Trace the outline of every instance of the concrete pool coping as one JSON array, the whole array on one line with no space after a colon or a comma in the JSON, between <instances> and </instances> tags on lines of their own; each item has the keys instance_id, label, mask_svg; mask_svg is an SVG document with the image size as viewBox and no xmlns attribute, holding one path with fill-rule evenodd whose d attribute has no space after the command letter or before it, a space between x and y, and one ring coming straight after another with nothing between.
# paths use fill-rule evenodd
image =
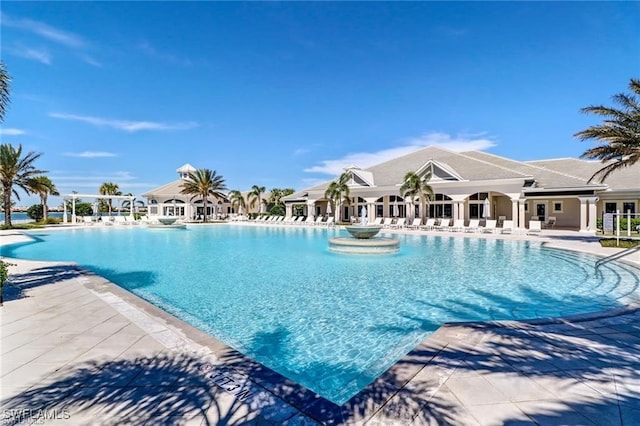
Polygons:
<instances>
[{"instance_id":1,"label":"concrete pool coping","mask_svg":"<svg viewBox=\"0 0 640 426\"><path fill-rule=\"evenodd\" d=\"M69 410L61 413L80 423L93 416L115 422L125 416L131 422L141 424L163 415L182 423L208 423L327 424L431 424L499 424L509 421L591 424L594 419L623 419L640 418L640 316L636 305L605 312L548 320L445 324L343 407L337 406L247 358L204 333L108 281L72 264L15 260L19 287L23 286L26 297L7 300L1 312L2 332L2 408L14 417L33 413L18 410L52 407ZM530 238L557 246L604 254L576 233L567 233L565 239ZM171 403L164 409L149 408L147 401L153 399L159 388ZM37 324L54 329L43 337L34 331L29 341L23 328ZM3 245L24 237L14 231L1 233ZM123 350L103 360L111 339ZM126 371L119 383L112 383L114 365ZM86 389L118 389L118 397ZM30 285L34 272L40 270L38 285ZM639 265L635 252L628 262ZM170 376L166 383L154 376ZM94 387L86 386L87 376ZM111 330L111 323L122 327ZM27 371L42 372L30 376Z\"/></svg>"}]
</instances>

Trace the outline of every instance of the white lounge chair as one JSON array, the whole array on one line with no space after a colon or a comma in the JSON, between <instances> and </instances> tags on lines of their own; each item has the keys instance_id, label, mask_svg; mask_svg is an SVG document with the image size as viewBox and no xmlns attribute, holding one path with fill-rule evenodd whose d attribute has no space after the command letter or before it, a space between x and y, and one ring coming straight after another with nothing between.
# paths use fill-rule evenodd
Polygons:
<instances>
[{"instance_id":1,"label":"white lounge chair","mask_svg":"<svg viewBox=\"0 0 640 426\"><path fill-rule=\"evenodd\" d=\"M428 218L426 221L425 225L421 226L420 229L423 230L431 230L435 229L435 218Z\"/></svg>"},{"instance_id":2,"label":"white lounge chair","mask_svg":"<svg viewBox=\"0 0 640 426\"><path fill-rule=\"evenodd\" d=\"M540 235L542 231L541 225L541 221L529 221L529 228L527 234L529 235L536 234Z\"/></svg>"},{"instance_id":3,"label":"white lounge chair","mask_svg":"<svg viewBox=\"0 0 640 426\"><path fill-rule=\"evenodd\" d=\"M324 220L323 216L319 216L314 220L316 221L312 224L316 226L319 225L323 223L323 218Z\"/></svg>"},{"instance_id":4,"label":"white lounge chair","mask_svg":"<svg viewBox=\"0 0 640 426\"><path fill-rule=\"evenodd\" d=\"M464 232L477 232L479 228L479 219L470 219L469 224L463 228Z\"/></svg>"},{"instance_id":5,"label":"white lounge chair","mask_svg":"<svg viewBox=\"0 0 640 426\"><path fill-rule=\"evenodd\" d=\"M504 220L502 225L501 232L503 234L511 234L513 231L513 220Z\"/></svg>"},{"instance_id":6,"label":"white lounge chair","mask_svg":"<svg viewBox=\"0 0 640 426\"><path fill-rule=\"evenodd\" d=\"M375 219L373 223L375 225L382 225L383 221L383 217L379 217L375 218Z\"/></svg>"},{"instance_id":7,"label":"white lounge chair","mask_svg":"<svg viewBox=\"0 0 640 426\"><path fill-rule=\"evenodd\" d=\"M389 226L389 228L394 229L400 229L404 227L406 220L406 218L401 218L397 219L396 223Z\"/></svg>"},{"instance_id":8,"label":"white lounge chair","mask_svg":"<svg viewBox=\"0 0 640 426\"><path fill-rule=\"evenodd\" d=\"M384 218L383 227L386 228L390 228L393 223L393 218L387 217L388 218Z\"/></svg>"},{"instance_id":9,"label":"white lounge chair","mask_svg":"<svg viewBox=\"0 0 640 426\"><path fill-rule=\"evenodd\" d=\"M136 220L131 216L123 216L125 221L127 224L138 225L140 224L140 222Z\"/></svg>"},{"instance_id":10,"label":"white lounge chair","mask_svg":"<svg viewBox=\"0 0 640 426\"><path fill-rule=\"evenodd\" d=\"M315 218L313 216L309 215L302 223L304 223L306 225L313 225L315 221Z\"/></svg>"},{"instance_id":11,"label":"white lounge chair","mask_svg":"<svg viewBox=\"0 0 640 426\"><path fill-rule=\"evenodd\" d=\"M83 216L83 222L84 224L89 226L94 225L93 217L91 216Z\"/></svg>"},{"instance_id":12,"label":"white lounge chair","mask_svg":"<svg viewBox=\"0 0 640 426\"><path fill-rule=\"evenodd\" d=\"M451 231L456 232L460 232L464 231L464 219L456 219L455 221L454 219L454 224L448 229Z\"/></svg>"},{"instance_id":13,"label":"white lounge chair","mask_svg":"<svg viewBox=\"0 0 640 426\"><path fill-rule=\"evenodd\" d=\"M335 226L335 217L333 216L329 216L331 217L328 217L326 222L324 222L327 227L331 227Z\"/></svg>"},{"instance_id":14,"label":"white lounge chair","mask_svg":"<svg viewBox=\"0 0 640 426\"><path fill-rule=\"evenodd\" d=\"M410 229L419 229L422 223L422 219L420 218L414 218L411 224L405 225L405 228Z\"/></svg>"},{"instance_id":15,"label":"white lounge chair","mask_svg":"<svg viewBox=\"0 0 640 426\"><path fill-rule=\"evenodd\" d=\"M487 219L484 227L478 228L484 233L494 233L496 230L496 225L497 221L495 220Z\"/></svg>"},{"instance_id":16,"label":"white lounge chair","mask_svg":"<svg viewBox=\"0 0 640 426\"><path fill-rule=\"evenodd\" d=\"M556 222L556 217L552 216L549 216L544 224L544 228L551 229L553 228Z\"/></svg>"},{"instance_id":17,"label":"white lounge chair","mask_svg":"<svg viewBox=\"0 0 640 426\"><path fill-rule=\"evenodd\" d=\"M449 219L441 218L439 224L435 226L435 229L440 231L447 230L450 228L451 223L451 219Z\"/></svg>"},{"instance_id":18,"label":"white lounge chair","mask_svg":"<svg viewBox=\"0 0 640 426\"><path fill-rule=\"evenodd\" d=\"M119 225L129 225L130 223L126 221L125 217L123 216L114 216L113 219L114 224Z\"/></svg>"}]
</instances>

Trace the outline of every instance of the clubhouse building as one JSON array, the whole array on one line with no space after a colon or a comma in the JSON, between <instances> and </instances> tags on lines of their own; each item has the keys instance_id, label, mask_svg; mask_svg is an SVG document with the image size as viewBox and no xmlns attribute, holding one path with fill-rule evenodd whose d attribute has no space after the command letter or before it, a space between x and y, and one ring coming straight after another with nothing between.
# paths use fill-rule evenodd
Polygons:
<instances>
[{"instance_id":1,"label":"clubhouse building","mask_svg":"<svg viewBox=\"0 0 640 426\"><path fill-rule=\"evenodd\" d=\"M518 161L479 151L455 152L431 146L365 169L353 165L344 171L350 175L349 187L351 203L342 205L337 212L332 211L324 194L330 181L297 192L284 198L287 216L302 210L305 215L335 215L337 221L360 217L362 207L366 208L368 222L380 217L422 217L464 219L465 223L474 218L513 220L514 226L525 229L532 218L547 222L549 217L555 218L555 227L595 233L597 218L602 218L603 213L626 212L637 213L640 205L640 164L620 170L610 175L605 182L589 181L592 175L604 165L599 162L568 158L528 161ZM425 212L421 212L418 199L404 199L399 191L406 173L410 171L422 175L431 171L432 177L429 182L436 196L427 204Z\"/></svg>"}]
</instances>

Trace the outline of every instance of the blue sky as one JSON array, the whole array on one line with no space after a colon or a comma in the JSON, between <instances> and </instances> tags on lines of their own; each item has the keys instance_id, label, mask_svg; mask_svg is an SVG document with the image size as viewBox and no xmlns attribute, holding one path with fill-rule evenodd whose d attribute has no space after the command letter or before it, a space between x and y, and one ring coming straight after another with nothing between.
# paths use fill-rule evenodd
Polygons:
<instances>
[{"instance_id":1,"label":"blue sky","mask_svg":"<svg viewBox=\"0 0 640 426\"><path fill-rule=\"evenodd\" d=\"M599 120L579 112L580 108L595 104L612 105L611 95L626 91L631 77L640 77L640 4L636 2L352 2L2 2L1 55L12 77L12 101L1 130L2 143L22 144L24 149L44 153L36 165L46 170L61 192L95 193L102 182L116 182L123 192L141 193L177 178L175 169L186 163L223 174L229 189L247 190L253 185L300 189L335 177L348 164L366 167L426 145L437 144L453 149L478 149L519 160L579 156L591 143L578 141L572 135ZM23 195L19 205L28 205L37 200Z\"/></svg>"}]
</instances>

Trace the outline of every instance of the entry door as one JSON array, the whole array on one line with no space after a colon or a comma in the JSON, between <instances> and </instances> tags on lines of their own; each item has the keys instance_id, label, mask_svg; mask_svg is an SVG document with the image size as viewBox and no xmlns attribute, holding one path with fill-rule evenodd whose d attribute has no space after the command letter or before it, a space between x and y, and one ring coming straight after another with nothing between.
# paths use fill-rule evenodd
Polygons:
<instances>
[{"instance_id":1,"label":"entry door","mask_svg":"<svg viewBox=\"0 0 640 426\"><path fill-rule=\"evenodd\" d=\"M536 204L536 214L539 218L539 220L544 221L546 220L546 203L540 203Z\"/></svg>"}]
</instances>

